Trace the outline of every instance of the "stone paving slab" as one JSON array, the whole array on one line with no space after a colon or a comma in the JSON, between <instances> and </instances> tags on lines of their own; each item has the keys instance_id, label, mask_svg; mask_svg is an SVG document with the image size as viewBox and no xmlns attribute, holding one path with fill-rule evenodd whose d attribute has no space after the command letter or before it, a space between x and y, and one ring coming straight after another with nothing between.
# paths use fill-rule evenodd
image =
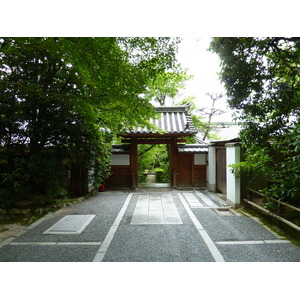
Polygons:
<instances>
[{"instance_id":1,"label":"stone paving slab","mask_svg":"<svg viewBox=\"0 0 300 300\"><path fill-rule=\"evenodd\" d=\"M154 194L148 195L139 194L138 198L136 201L135 207L130 224L132 225L155 224L182 224L182 222L173 199L172 196L164 193L159 194Z\"/></svg>"},{"instance_id":2,"label":"stone paving slab","mask_svg":"<svg viewBox=\"0 0 300 300\"><path fill-rule=\"evenodd\" d=\"M203 207L203 205L199 200L194 193L191 192L187 193L188 192L184 193L183 194L186 200L190 206L191 207L195 208L196 207Z\"/></svg>"},{"instance_id":3,"label":"stone paving slab","mask_svg":"<svg viewBox=\"0 0 300 300\"><path fill-rule=\"evenodd\" d=\"M60 221L56 223L44 232L43 234L80 234L89 224L93 219L96 215L76 215L72 214L74 215L68 215L62 218Z\"/></svg>"}]
</instances>

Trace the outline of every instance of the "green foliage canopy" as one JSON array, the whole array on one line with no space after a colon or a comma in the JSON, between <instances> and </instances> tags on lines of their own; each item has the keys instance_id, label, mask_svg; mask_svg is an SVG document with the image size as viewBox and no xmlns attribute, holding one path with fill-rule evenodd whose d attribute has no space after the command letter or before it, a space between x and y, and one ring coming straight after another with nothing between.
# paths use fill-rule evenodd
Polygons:
<instances>
[{"instance_id":1,"label":"green foliage canopy","mask_svg":"<svg viewBox=\"0 0 300 300\"><path fill-rule=\"evenodd\" d=\"M299 159L300 149L299 131L300 95L300 38L268 37L270 38L214 38L211 43L211 50L219 55L221 62L221 68L220 77L226 88L229 106L235 110L237 118L241 121L243 129L240 135L248 157L240 166L244 170L251 171L253 176L263 172L266 177L276 183L265 190L273 195L291 201L297 201L300 197L300 163Z\"/></svg>"},{"instance_id":2,"label":"green foliage canopy","mask_svg":"<svg viewBox=\"0 0 300 300\"><path fill-rule=\"evenodd\" d=\"M66 154L75 162L79 162L89 167L97 162L95 180L99 183L108 176L110 157L110 144L113 135L124 129L148 123L144 121L156 115L153 107L143 95L147 89L147 84L162 73L175 67L175 56L178 40L169 38L52 38L0 38L0 143L2 155L0 163L0 195L14 194L18 188L31 190L34 186L41 185L36 180L37 175L42 178L46 167L33 157L40 157L45 150L50 148L63 158ZM50 176L45 174L44 181L51 185ZM23 163L18 166L17 157L23 158ZM30 162L36 161L34 168ZM6 175L14 173L13 177Z\"/></svg>"}]
</instances>

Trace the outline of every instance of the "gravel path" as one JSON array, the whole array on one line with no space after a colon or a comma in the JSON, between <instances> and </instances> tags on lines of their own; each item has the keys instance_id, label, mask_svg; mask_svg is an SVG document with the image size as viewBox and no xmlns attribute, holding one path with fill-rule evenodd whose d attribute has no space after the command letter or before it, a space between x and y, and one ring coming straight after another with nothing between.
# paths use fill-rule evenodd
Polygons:
<instances>
[{"instance_id":1,"label":"gravel path","mask_svg":"<svg viewBox=\"0 0 300 300\"><path fill-rule=\"evenodd\" d=\"M99 193L80 203L60 210L55 213L47 215L37 222L26 228L20 227L14 228L21 231L0 243L0 261L70 262L102 261L107 262L204 262L225 261L229 262L260 261L300 261L300 248L271 232L247 216L241 216L229 210L225 211L219 210L221 204L204 191L180 191L164 189L159 192L148 191L124 192L111 192ZM159 221L155 224L131 224L133 213L139 213L135 208L138 200L147 197L151 199L158 199L161 195L166 195L174 204L183 224L167 224ZM80 234L44 234L44 232L67 215L96 215Z\"/></svg>"}]
</instances>

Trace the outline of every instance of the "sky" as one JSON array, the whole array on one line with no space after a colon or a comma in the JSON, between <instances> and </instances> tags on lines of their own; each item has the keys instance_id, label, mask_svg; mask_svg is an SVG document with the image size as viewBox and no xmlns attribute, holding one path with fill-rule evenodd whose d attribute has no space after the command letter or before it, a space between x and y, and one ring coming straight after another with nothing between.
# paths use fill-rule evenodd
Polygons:
<instances>
[{"instance_id":1,"label":"sky","mask_svg":"<svg viewBox=\"0 0 300 300\"><path fill-rule=\"evenodd\" d=\"M217 54L208 51L209 46L211 39L210 37L183 37L178 50L177 58L183 69L187 68L187 74L195 76L187 82L185 89L181 91L178 98L181 100L190 96L194 96L196 105L199 108L211 106L212 102L207 93L214 94L222 94L225 96L216 102L217 108L226 111L224 114L213 117L212 121L217 122L232 122L232 112L228 106L226 100L226 93L224 88L219 79L218 73L220 70L220 61ZM237 137L239 129L237 125L220 130L219 134L221 139L228 139Z\"/></svg>"},{"instance_id":2,"label":"sky","mask_svg":"<svg viewBox=\"0 0 300 300\"><path fill-rule=\"evenodd\" d=\"M203 105L202 101L207 98L206 94L207 92L214 93L225 93L224 89L219 80L217 73L220 68L219 66L220 62L217 55L207 50L208 49L211 38L184 37L179 45L179 49L177 57L183 68L188 68L188 74L194 75L194 79L192 79L188 82L184 96L191 94L195 95Z\"/></svg>"}]
</instances>

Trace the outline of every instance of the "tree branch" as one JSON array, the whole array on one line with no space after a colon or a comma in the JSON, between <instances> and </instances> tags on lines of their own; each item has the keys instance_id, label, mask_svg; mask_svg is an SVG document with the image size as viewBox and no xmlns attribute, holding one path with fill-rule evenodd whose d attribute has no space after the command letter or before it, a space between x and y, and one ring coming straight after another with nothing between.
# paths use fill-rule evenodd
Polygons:
<instances>
[{"instance_id":1,"label":"tree branch","mask_svg":"<svg viewBox=\"0 0 300 300\"><path fill-rule=\"evenodd\" d=\"M151 145L151 146L138 154L139 159L143 154L144 154L149 151L157 145Z\"/></svg>"}]
</instances>

